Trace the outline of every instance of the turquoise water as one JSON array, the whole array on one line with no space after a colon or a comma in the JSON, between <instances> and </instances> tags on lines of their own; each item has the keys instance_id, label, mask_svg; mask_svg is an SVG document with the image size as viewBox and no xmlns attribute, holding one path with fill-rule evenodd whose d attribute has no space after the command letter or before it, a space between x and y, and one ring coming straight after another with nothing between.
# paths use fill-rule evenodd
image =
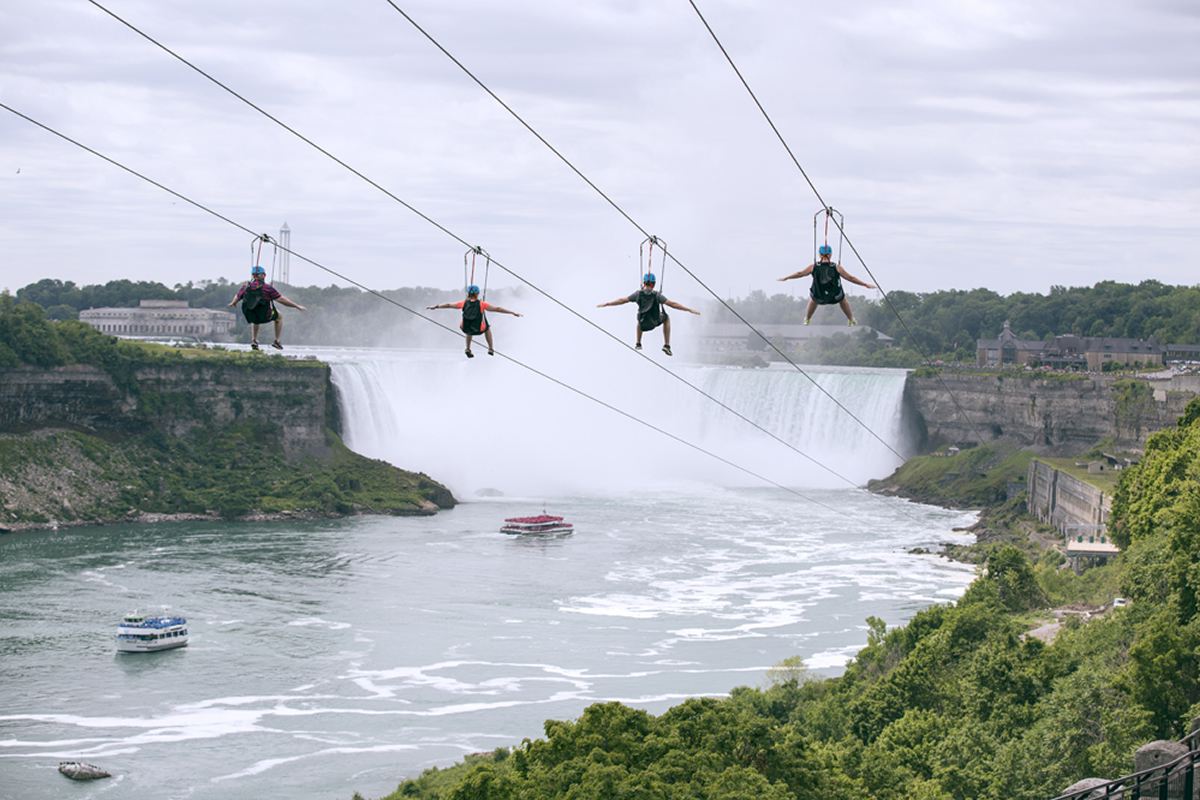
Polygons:
<instances>
[{"instance_id":1,"label":"turquoise water","mask_svg":"<svg viewBox=\"0 0 1200 800\"><path fill-rule=\"evenodd\" d=\"M347 798L356 790L377 798L431 765L449 765L466 754L541 736L543 720L574 718L592 702L618 700L659 714L688 696L724 694L736 685L760 685L769 666L797 654L814 668L833 675L865 641L868 614L898 625L923 606L956 598L973 576L972 568L908 551L966 537L951 531L975 516L842 489L821 492L822 507L775 488L722 488L697 484L653 491L598 491L553 499L547 509L577 524L577 534L553 540L523 540L498 533L503 518L541 512L541 500L484 499L429 518L370 517L307 523L182 523L33 532L0 536L0 663L0 796L18 798ZM190 646L161 653L116 655L112 636L119 617L134 610L175 612L189 618ZM116 777L78 785L56 774L57 762L77 759L100 765Z\"/></svg>"}]
</instances>

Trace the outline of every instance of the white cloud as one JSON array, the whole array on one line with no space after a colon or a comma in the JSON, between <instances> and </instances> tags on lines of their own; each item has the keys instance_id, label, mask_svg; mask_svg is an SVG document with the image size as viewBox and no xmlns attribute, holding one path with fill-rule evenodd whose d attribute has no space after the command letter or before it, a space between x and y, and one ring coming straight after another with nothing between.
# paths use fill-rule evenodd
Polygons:
<instances>
[{"instance_id":1,"label":"white cloud","mask_svg":"<svg viewBox=\"0 0 1200 800\"><path fill-rule=\"evenodd\" d=\"M1196 283L1200 157L1196 142L1200 67L1194 45L1198 16L1189 4L1102 2L1085 6L916 0L833 8L813 2L743 0L698 4L827 202L844 212L854 242L885 289L988 288L1005 293L1113 280ZM610 300L631 282L641 235L386 3L105 1L106 6L440 223L537 283ZM612 1L584 5L522 0L499 5L468 0L398 4L647 230L663 237L688 267L718 292L778 291L773 279L808 261L817 201L687 3ZM373 287L458 284L463 246L88 4L44 0L0 11L0 79L4 103L251 228L273 233L287 220L296 250ZM179 280L240 276L247 262L247 235L0 110L0 283L13 289L46 276L91 283L117 278ZM333 279L293 260L294 281L325 285ZM702 292L676 272L672 295L697 298ZM1150 272L1129 273L1133 251L1152 254Z\"/></svg>"}]
</instances>

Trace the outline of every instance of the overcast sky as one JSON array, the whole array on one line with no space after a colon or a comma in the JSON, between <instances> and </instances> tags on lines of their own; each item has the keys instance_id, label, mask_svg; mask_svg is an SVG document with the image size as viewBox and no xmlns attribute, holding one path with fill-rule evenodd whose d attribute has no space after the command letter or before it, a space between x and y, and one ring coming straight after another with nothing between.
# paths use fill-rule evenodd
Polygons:
<instances>
[{"instance_id":1,"label":"overcast sky","mask_svg":"<svg viewBox=\"0 0 1200 800\"><path fill-rule=\"evenodd\" d=\"M848 234L882 289L916 291L984 287L1006 294L1109 280L1194 285L1200 270L1200 6L1192 0L1060 2L696 0L825 201L844 213ZM103 5L518 274L583 309L636 288L640 233L383 0L103 0ZM648 232L660 236L684 265L723 297L794 289L774 280L811 262L817 199L686 0L406 0L398 4ZM286 221L293 250L373 288L462 285L464 246L84 0L0 2L0 101L248 228L276 235ZM251 263L250 236L0 108L0 289L51 277L70 281L243 279ZM670 263L661 288L682 300L704 297L704 289ZM292 285L345 283L292 257ZM842 263L868 281L867 269L846 249ZM491 286L517 286L519 280L496 269Z\"/></svg>"}]
</instances>

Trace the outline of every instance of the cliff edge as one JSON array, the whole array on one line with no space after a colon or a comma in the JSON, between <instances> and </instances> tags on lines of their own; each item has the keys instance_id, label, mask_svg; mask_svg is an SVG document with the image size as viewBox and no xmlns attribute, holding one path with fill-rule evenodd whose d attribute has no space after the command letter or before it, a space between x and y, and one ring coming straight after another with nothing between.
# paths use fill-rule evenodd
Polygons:
<instances>
[{"instance_id":1,"label":"cliff edge","mask_svg":"<svg viewBox=\"0 0 1200 800\"><path fill-rule=\"evenodd\" d=\"M78 363L52 367L18 366L0 370L0 530L165 519L223 518L228 519L339 516L364 513L429 514L456 504L449 490L428 477L352 453L338 438L338 413L328 365L314 361L290 361L279 356L195 352L117 371Z\"/></svg>"}]
</instances>

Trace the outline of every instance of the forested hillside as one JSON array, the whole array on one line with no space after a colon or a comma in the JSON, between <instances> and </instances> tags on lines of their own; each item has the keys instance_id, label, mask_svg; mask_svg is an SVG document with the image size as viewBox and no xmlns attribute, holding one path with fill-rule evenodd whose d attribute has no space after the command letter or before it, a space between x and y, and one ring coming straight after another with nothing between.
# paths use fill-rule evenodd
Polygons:
<instances>
[{"instance_id":1,"label":"forested hillside","mask_svg":"<svg viewBox=\"0 0 1200 800\"><path fill-rule=\"evenodd\" d=\"M927 800L1046 800L1084 777L1115 778L1133 772L1133 752L1149 740L1181 738L1200 709L1200 399L1191 402L1177 429L1152 436L1143 464L1124 472L1113 508L1112 531L1126 549L1116 564L1074 575L1051 550L1031 562L1016 546L993 547L982 572L958 603L921 610L907 626L891 630L869 617L868 643L839 678L824 679L807 674L794 658L771 671L764 688L735 688L728 699L692 699L658 717L615 703L593 705L574 721L547 721L544 740L530 741L404 782L389 799L418 798L545 800L578 797L727 798ZM1049 644L1027 633L1050 618L1046 608L1084 599L1103 603L1116 593L1131 599L1130 605L1090 617L1070 616Z\"/></svg>"}]
</instances>

